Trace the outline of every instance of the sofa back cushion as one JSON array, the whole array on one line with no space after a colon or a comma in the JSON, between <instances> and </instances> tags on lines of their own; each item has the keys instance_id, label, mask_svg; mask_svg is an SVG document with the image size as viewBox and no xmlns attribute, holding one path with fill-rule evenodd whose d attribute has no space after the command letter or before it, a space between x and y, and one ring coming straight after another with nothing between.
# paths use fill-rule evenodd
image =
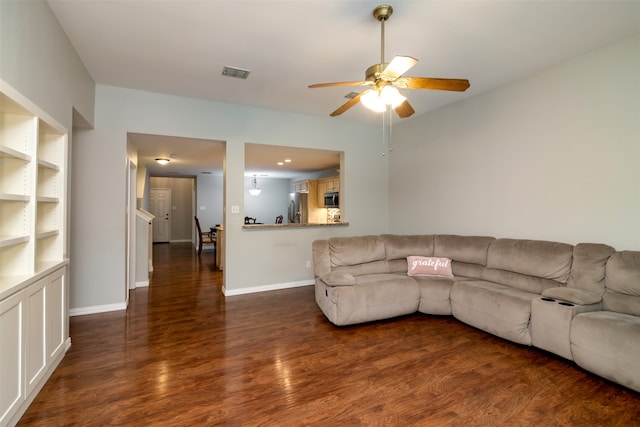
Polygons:
<instances>
[{"instance_id":1,"label":"sofa back cushion","mask_svg":"<svg viewBox=\"0 0 640 427\"><path fill-rule=\"evenodd\" d=\"M435 256L448 258L452 260L452 269L454 276L462 276L474 278L481 278L487 258L487 253L489 245L495 238L486 236L471 236L449 235L434 235L434 254Z\"/></svg>"},{"instance_id":2,"label":"sofa back cushion","mask_svg":"<svg viewBox=\"0 0 640 427\"><path fill-rule=\"evenodd\" d=\"M609 258L606 265L605 274L605 283L606 291L603 297L603 307L605 310L612 311L640 316L640 251L620 251L613 254Z\"/></svg>"},{"instance_id":3,"label":"sofa back cushion","mask_svg":"<svg viewBox=\"0 0 640 427\"><path fill-rule=\"evenodd\" d=\"M487 253L490 243L496 239L492 237L482 236L437 235L434 235L434 256L441 257L445 257L451 259L456 262L473 264L486 265L487 259Z\"/></svg>"},{"instance_id":4,"label":"sofa back cushion","mask_svg":"<svg viewBox=\"0 0 640 427\"><path fill-rule=\"evenodd\" d=\"M567 283L570 274L573 252L573 247L569 244L545 241L509 239L497 239L490 244L487 259L487 268L498 269L551 280L562 283Z\"/></svg>"},{"instance_id":5,"label":"sofa back cushion","mask_svg":"<svg viewBox=\"0 0 640 427\"><path fill-rule=\"evenodd\" d=\"M573 258L570 276L567 285L567 287L593 292L599 295L603 295L605 288L605 269L608 259L616 250L612 247L604 244L580 243L573 248Z\"/></svg>"},{"instance_id":6,"label":"sofa back cushion","mask_svg":"<svg viewBox=\"0 0 640 427\"><path fill-rule=\"evenodd\" d=\"M433 256L434 239L433 235L400 235L384 234L380 237L383 239L386 253L386 258L389 266L390 272L397 273L401 272L405 273L408 271L407 256L420 256L429 257Z\"/></svg>"},{"instance_id":7,"label":"sofa back cushion","mask_svg":"<svg viewBox=\"0 0 640 427\"><path fill-rule=\"evenodd\" d=\"M490 244L487 259L487 267L483 273L484 279L538 294L546 289L565 285L569 277L572 262L573 246L563 243L542 241L511 239L497 239Z\"/></svg>"},{"instance_id":8,"label":"sofa back cushion","mask_svg":"<svg viewBox=\"0 0 640 427\"><path fill-rule=\"evenodd\" d=\"M385 258L386 254L384 242L381 236L372 236L342 237L336 237L328 239L330 266L331 264L331 271L335 271L349 273L353 275L359 275L381 273L385 273L389 272L388 264Z\"/></svg>"}]
</instances>

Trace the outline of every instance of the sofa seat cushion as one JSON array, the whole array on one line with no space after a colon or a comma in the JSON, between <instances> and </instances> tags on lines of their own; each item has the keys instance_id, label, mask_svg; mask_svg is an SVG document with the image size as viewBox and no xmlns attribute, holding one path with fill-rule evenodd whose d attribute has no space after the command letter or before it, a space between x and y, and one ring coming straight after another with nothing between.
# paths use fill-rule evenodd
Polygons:
<instances>
[{"instance_id":1,"label":"sofa seat cushion","mask_svg":"<svg viewBox=\"0 0 640 427\"><path fill-rule=\"evenodd\" d=\"M450 297L451 286L457 281L466 281L473 280L472 278L457 276L451 277L429 276L412 276L417 283L420 291L420 303L417 311L422 313L436 315L452 315Z\"/></svg>"},{"instance_id":2,"label":"sofa seat cushion","mask_svg":"<svg viewBox=\"0 0 640 427\"><path fill-rule=\"evenodd\" d=\"M420 292L416 281L407 276L395 274L372 274L370 275L354 276L356 284L352 286L328 286L321 280L316 280L316 300L321 309L330 321L336 325L348 325L390 318L417 312L420 298Z\"/></svg>"},{"instance_id":3,"label":"sofa seat cushion","mask_svg":"<svg viewBox=\"0 0 640 427\"><path fill-rule=\"evenodd\" d=\"M581 367L603 377L632 389L640 392L640 317L627 314L608 311L596 311L577 315L572 320L570 333L571 349L574 361Z\"/></svg>"},{"instance_id":4,"label":"sofa seat cushion","mask_svg":"<svg viewBox=\"0 0 640 427\"><path fill-rule=\"evenodd\" d=\"M539 295L496 283L479 280L474 281L457 281L453 283L451 290L451 306L453 316L463 322L498 336L520 344L531 345L530 318L532 300L539 297Z\"/></svg>"}]
</instances>

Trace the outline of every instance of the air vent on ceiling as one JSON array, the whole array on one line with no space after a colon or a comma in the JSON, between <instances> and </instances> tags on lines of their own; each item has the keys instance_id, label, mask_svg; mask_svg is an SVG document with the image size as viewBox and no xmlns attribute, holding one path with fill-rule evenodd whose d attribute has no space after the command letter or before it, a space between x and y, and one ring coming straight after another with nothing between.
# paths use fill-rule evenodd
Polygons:
<instances>
[{"instance_id":1,"label":"air vent on ceiling","mask_svg":"<svg viewBox=\"0 0 640 427\"><path fill-rule=\"evenodd\" d=\"M359 93L357 92L351 92L346 95L345 94L345 98L350 99L352 99L359 95Z\"/></svg>"},{"instance_id":2,"label":"air vent on ceiling","mask_svg":"<svg viewBox=\"0 0 640 427\"><path fill-rule=\"evenodd\" d=\"M223 67L222 75L224 76L238 78L243 79L247 79L248 76L250 72L251 71L238 68L226 66Z\"/></svg>"}]
</instances>

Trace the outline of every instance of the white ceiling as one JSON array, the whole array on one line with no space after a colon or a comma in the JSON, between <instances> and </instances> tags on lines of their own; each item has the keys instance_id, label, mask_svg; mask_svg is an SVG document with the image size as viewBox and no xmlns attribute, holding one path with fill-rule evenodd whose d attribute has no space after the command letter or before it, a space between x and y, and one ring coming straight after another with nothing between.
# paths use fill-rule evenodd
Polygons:
<instances>
[{"instance_id":1,"label":"white ceiling","mask_svg":"<svg viewBox=\"0 0 640 427\"><path fill-rule=\"evenodd\" d=\"M318 115L327 115L345 102L344 95L358 87L308 89L310 83L363 80L365 69L380 61L380 24L372 15L373 8L384 2L373 0L47 0L50 6L96 83L224 102ZM395 11L385 26L386 37L385 58L388 62L394 55L410 55L421 61L405 75L413 76L469 79L471 86L465 93L410 90L404 91L417 113L411 119L433 110L533 74L558 62L640 33L640 1L518 0L426 1L395 0L390 3ZM358 105L333 120L378 121L375 114ZM242 80L221 76L225 65L251 70L248 79ZM140 137L140 144L158 148L158 140ZM209 168L222 169L220 160ZM191 172L202 170L207 165L197 165Z\"/></svg>"}]
</instances>

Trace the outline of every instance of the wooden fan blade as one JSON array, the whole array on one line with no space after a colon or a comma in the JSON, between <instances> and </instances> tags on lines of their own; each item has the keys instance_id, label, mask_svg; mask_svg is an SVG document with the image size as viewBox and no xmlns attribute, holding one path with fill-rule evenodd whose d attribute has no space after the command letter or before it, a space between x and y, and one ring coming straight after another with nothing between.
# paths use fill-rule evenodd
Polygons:
<instances>
[{"instance_id":1,"label":"wooden fan blade","mask_svg":"<svg viewBox=\"0 0 640 427\"><path fill-rule=\"evenodd\" d=\"M334 117L340 115L358 103L362 95L367 92L371 90L372 89L368 89L363 91L353 98L348 101L333 112L329 116Z\"/></svg>"},{"instance_id":2,"label":"wooden fan blade","mask_svg":"<svg viewBox=\"0 0 640 427\"><path fill-rule=\"evenodd\" d=\"M438 78L410 77L401 79L406 81L406 87L404 84L401 86L413 89L444 90L447 91L457 91L461 92L470 87L469 81L465 79L444 79Z\"/></svg>"},{"instance_id":3,"label":"wooden fan blade","mask_svg":"<svg viewBox=\"0 0 640 427\"><path fill-rule=\"evenodd\" d=\"M415 113L415 111L409 103L409 102L405 100L404 102L394 109L400 118L405 118L409 117Z\"/></svg>"},{"instance_id":4,"label":"wooden fan blade","mask_svg":"<svg viewBox=\"0 0 640 427\"><path fill-rule=\"evenodd\" d=\"M307 86L310 88L320 88L328 87L351 86L360 86L371 85L372 83L373 82L365 81L354 81L350 82L340 82L326 83L314 84Z\"/></svg>"},{"instance_id":5,"label":"wooden fan blade","mask_svg":"<svg viewBox=\"0 0 640 427\"><path fill-rule=\"evenodd\" d=\"M408 56L395 56L392 60L382 72L381 77L383 80L392 81L402 76L402 75L416 64L417 64L418 60L412 57Z\"/></svg>"}]
</instances>

